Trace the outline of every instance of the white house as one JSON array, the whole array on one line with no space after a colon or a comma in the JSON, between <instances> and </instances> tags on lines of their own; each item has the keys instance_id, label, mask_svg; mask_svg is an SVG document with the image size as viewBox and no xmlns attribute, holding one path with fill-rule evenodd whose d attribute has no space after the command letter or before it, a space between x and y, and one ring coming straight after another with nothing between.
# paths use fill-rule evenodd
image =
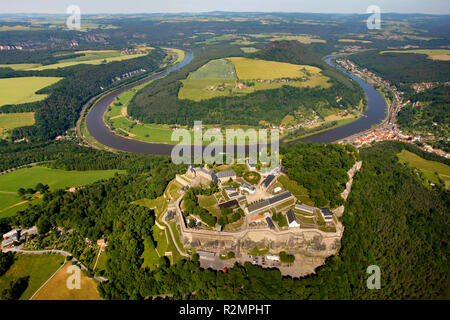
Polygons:
<instances>
[{"instance_id":1,"label":"white house","mask_svg":"<svg viewBox=\"0 0 450 320\"><path fill-rule=\"evenodd\" d=\"M279 256L271 254L267 255L266 258L267 260L276 261L280 261L280 260Z\"/></svg>"},{"instance_id":2,"label":"white house","mask_svg":"<svg viewBox=\"0 0 450 320\"><path fill-rule=\"evenodd\" d=\"M326 223L329 223L333 221L332 216L332 212L327 208L320 208L320 211L323 218Z\"/></svg>"},{"instance_id":3,"label":"white house","mask_svg":"<svg viewBox=\"0 0 450 320\"><path fill-rule=\"evenodd\" d=\"M296 227L300 227L300 223L297 220L293 211L291 210L289 210L286 214L286 219L287 217L289 227L292 228Z\"/></svg>"},{"instance_id":4,"label":"white house","mask_svg":"<svg viewBox=\"0 0 450 320\"><path fill-rule=\"evenodd\" d=\"M277 187L275 188L274 188L273 192L274 194L279 192L283 189L281 187Z\"/></svg>"},{"instance_id":5,"label":"white house","mask_svg":"<svg viewBox=\"0 0 450 320\"><path fill-rule=\"evenodd\" d=\"M238 188L242 191L245 191L249 193L250 194L254 194L256 190L255 189L253 186L245 183L244 183Z\"/></svg>"}]
</instances>

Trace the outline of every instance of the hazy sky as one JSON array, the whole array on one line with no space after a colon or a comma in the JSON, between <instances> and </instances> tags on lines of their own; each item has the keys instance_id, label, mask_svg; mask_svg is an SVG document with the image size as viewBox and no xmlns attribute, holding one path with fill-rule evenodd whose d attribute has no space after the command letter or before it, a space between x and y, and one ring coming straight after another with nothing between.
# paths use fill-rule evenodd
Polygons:
<instances>
[{"instance_id":1,"label":"hazy sky","mask_svg":"<svg viewBox=\"0 0 450 320\"><path fill-rule=\"evenodd\" d=\"M273 12L277 11L290 12L356 13L365 13L368 5L378 5L382 12L417 13L440 14L450 14L450 0L329 0L66 0L0 0L0 13L65 13L68 6L72 4L80 7L82 13L141 13L164 12L196 12L219 11L264 11Z\"/></svg>"}]
</instances>

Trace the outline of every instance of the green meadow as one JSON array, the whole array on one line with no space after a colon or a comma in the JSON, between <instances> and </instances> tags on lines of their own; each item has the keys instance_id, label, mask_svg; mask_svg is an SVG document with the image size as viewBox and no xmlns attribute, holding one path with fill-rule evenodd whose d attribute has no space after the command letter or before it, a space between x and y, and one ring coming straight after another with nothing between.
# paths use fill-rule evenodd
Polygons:
<instances>
[{"instance_id":1,"label":"green meadow","mask_svg":"<svg viewBox=\"0 0 450 320\"><path fill-rule=\"evenodd\" d=\"M58 63L49 65L41 66L34 68L28 70L40 71L51 69L63 68L72 66L80 64L86 64L97 65L110 62L117 61L121 61L141 57L147 54L142 54L120 55L120 52L118 56L102 58L98 58L98 56L91 56L90 58L80 57L72 59L62 60Z\"/></svg>"},{"instance_id":2,"label":"green meadow","mask_svg":"<svg viewBox=\"0 0 450 320\"><path fill-rule=\"evenodd\" d=\"M67 171L59 169L54 169L38 166L20 169L0 176L0 191L15 192L21 188L34 188L39 183L48 184L51 190L62 189L90 184L96 181L113 177L117 173L123 173L126 171L120 170L103 170L81 171Z\"/></svg>"},{"instance_id":3,"label":"green meadow","mask_svg":"<svg viewBox=\"0 0 450 320\"><path fill-rule=\"evenodd\" d=\"M42 65L37 63L32 63L26 64L28 63L25 63L21 64L0 64L0 68L11 68L14 70L20 71L21 70L26 70L38 67Z\"/></svg>"},{"instance_id":4,"label":"green meadow","mask_svg":"<svg viewBox=\"0 0 450 320\"><path fill-rule=\"evenodd\" d=\"M24 113L14 113L0 114L0 139L4 139L8 137L11 130L17 127L27 126L35 124L34 112L26 112Z\"/></svg>"},{"instance_id":5,"label":"green meadow","mask_svg":"<svg viewBox=\"0 0 450 320\"><path fill-rule=\"evenodd\" d=\"M183 85L180 89L178 95L178 99L186 99L196 101L206 100L217 97L230 96L239 96L248 94L260 90L268 90L282 87L284 85L288 85L298 87L313 87L318 86L326 88L331 86L328 77L322 75L319 68L306 65L299 65L254 59L236 57L230 58L213 60L209 62L190 74L185 80L182 80ZM295 78L300 78L305 77L304 81L292 80L288 82L278 81L278 79ZM243 85L237 83L246 80L252 84L247 83Z\"/></svg>"},{"instance_id":6,"label":"green meadow","mask_svg":"<svg viewBox=\"0 0 450 320\"><path fill-rule=\"evenodd\" d=\"M135 58L145 56L147 53L129 54L123 54L118 50L100 50L96 51L92 50L88 50L86 51L78 51L67 53L65 54L70 54L74 53L77 54L81 53L85 55L77 57L59 60L58 63L46 65L25 63L21 64L0 64L0 68L5 67L9 67L15 70L28 70L39 71L51 69L63 68L72 66L84 63L85 64L98 65L98 64L107 63L115 61L121 61Z\"/></svg>"},{"instance_id":7,"label":"green meadow","mask_svg":"<svg viewBox=\"0 0 450 320\"><path fill-rule=\"evenodd\" d=\"M446 49L415 49L411 50L391 50L381 51L380 54L389 53L410 53L421 54L425 54L429 57L437 56L448 55L450 54L450 50Z\"/></svg>"},{"instance_id":8,"label":"green meadow","mask_svg":"<svg viewBox=\"0 0 450 320\"><path fill-rule=\"evenodd\" d=\"M277 178L277 179L279 183L280 183L288 190L299 200L303 203L307 204L308 205L314 205L313 201L309 198L308 191L303 186L299 185L296 181L292 180L290 180L287 176L281 175Z\"/></svg>"},{"instance_id":9,"label":"green meadow","mask_svg":"<svg viewBox=\"0 0 450 320\"><path fill-rule=\"evenodd\" d=\"M19 104L38 101L43 99L48 95L42 94L36 94L36 91L46 87L55 83L62 79L58 77L18 77L16 78L10 78L0 79L0 105Z\"/></svg>"},{"instance_id":10,"label":"green meadow","mask_svg":"<svg viewBox=\"0 0 450 320\"><path fill-rule=\"evenodd\" d=\"M0 292L9 286L10 281L22 277L29 277L28 286L20 298L20 300L28 300L39 288L42 285L55 273L64 261L64 257L60 255L52 255L48 254L36 255L22 255L18 254L15 258L15 261L8 271L4 275L0 277Z\"/></svg>"},{"instance_id":11,"label":"green meadow","mask_svg":"<svg viewBox=\"0 0 450 320\"><path fill-rule=\"evenodd\" d=\"M422 158L417 155L406 150L402 150L401 152L397 154L400 162L405 164L410 167L414 167L418 169L422 172L425 179L433 181L436 184L440 184L439 178L443 180L445 183L446 190L450 188L450 166L444 164L439 162L434 161L426 160Z\"/></svg>"},{"instance_id":12,"label":"green meadow","mask_svg":"<svg viewBox=\"0 0 450 320\"><path fill-rule=\"evenodd\" d=\"M204 65L189 75L188 79L193 80L233 80L237 79L233 64L225 59L216 59L218 60L213 60Z\"/></svg>"},{"instance_id":13,"label":"green meadow","mask_svg":"<svg viewBox=\"0 0 450 320\"><path fill-rule=\"evenodd\" d=\"M34 189L38 183L48 184L51 190L64 189L90 184L97 181L110 178L116 173L123 173L126 171L120 170L106 170L84 171L67 171L58 169L54 169L38 166L34 167L19 169L6 174L0 175L0 218L14 216L19 211L26 209L29 205L33 205L42 201L38 194L31 196L31 198L25 200L16 193L21 188L27 189L30 188Z\"/></svg>"}]
</instances>

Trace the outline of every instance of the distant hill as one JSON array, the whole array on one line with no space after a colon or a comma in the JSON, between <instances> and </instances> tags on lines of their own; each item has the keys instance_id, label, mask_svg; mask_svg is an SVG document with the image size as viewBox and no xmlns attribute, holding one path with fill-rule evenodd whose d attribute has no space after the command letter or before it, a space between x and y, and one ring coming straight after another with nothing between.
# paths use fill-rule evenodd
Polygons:
<instances>
[{"instance_id":1,"label":"distant hill","mask_svg":"<svg viewBox=\"0 0 450 320\"><path fill-rule=\"evenodd\" d=\"M387 80L396 84L403 82L410 83L426 81L437 81L441 82L450 81L450 61L442 61L429 59L426 54L408 53L402 53L386 52L382 54L375 51L361 53L352 55L351 54L350 59L357 64L370 70L375 72Z\"/></svg>"}]
</instances>

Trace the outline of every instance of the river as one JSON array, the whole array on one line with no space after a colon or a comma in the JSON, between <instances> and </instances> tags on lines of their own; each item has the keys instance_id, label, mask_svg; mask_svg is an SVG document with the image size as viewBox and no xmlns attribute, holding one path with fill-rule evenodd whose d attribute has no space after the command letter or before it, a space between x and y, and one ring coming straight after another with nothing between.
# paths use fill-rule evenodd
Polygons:
<instances>
[{"instance_id":1,"label":"river","mask_svg":"<svg viewBox=\"0 0 450 320\"><path fill-rule=\"evenodd\" d=\"M301 140L299 141L321 143L331 143L370 129L372 125L380 123L385 119L387 110L385 102L380 93L373 87L358 77L334 65L334 64L330 61L339 56L331 56L325 59L325 62L344 73L359 84L367 95L368 107L363 114L362 117L355 121L330 130L319 133L298 140Z\"/></svg>"},{"instance_id":2,"label":"river","mask_svg":"<svg viewBox=\"0 0 450 320\"><path fill-rule=\"evenodd\" d=\"M86 119L87 128L91 136L104 145L119 150L135 153L139 153L161 155L170 155L174 145L159 143L150 143L120 136L112 132L104 122L103 116L109 105L122 93L134 87L150 81L158 79L189 64L193 58L192 52L186 52L185 59L177 65L169 68L163 72L153 76L125 86L103 96L94 106L89 113ZM323 143L330 143L353 135L368 129L373 125L382 122L386 115L386 105L384 100L380 94L370 85L354 75L350 74L335 65L330 61L337 56L332 56L325 59L325 62L344 73L357 82L363 89L368 99L368 107L361 118L351 123L323 132L299 139L301 141Z\"/></svg>"}]
</instances>

